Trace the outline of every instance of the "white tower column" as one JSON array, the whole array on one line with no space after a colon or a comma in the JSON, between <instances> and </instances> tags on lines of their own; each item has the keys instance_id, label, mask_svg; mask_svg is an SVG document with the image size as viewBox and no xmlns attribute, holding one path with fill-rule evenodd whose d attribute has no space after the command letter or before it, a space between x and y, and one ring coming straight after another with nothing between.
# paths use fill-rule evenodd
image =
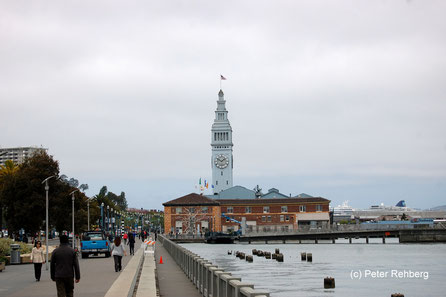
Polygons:
<instances>
[{"instance_id":1,"label":"white tower column","mask_svg":"<svg viewBox=\"0 0 446 297\"><path fill-rule=\"evenodd\" d=\"M211 139L212 155L211 159L212 175L212 184L214 187L214 194L218 193L233 186L233 155L232 130L228 118L228 112L225 106L224 94L221 89L218 94L217 106L214 122L211 131Z\"/></svg>"}]
</instances>

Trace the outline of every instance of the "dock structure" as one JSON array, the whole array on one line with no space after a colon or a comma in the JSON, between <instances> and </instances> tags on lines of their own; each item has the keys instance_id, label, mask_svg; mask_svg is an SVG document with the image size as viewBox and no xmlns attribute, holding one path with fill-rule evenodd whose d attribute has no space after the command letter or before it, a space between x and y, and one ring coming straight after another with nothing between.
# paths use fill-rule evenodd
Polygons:
<instances>
[{"instance_id":1,"label":"dock structure","mask_svg":"<svg viewBox=\"0 0 446 297\"><path fill-rule=\"evenodd\" d=\"M230 273L221 268L209 261L192 252L161 235L157 238L165 249L183 272L186 277L190 280L189 283L194 285L197 293L201 296L243 297L269 297L270 293L266 291L255 289L254 284L241 281L241 278L235 277ZM175 297L180 295L171 295Z\"/></svg>"},{"instance_id":2,"label":"dock structure","mask_svg":"<svg viewBox=\"0 0 446 297\"><path fill-rule=\"evenodd\" d=\"M434 242L446 242L446 229L434 229L430 228L426 229L409 229L399 230L395 229L383 230L367 230L345 231L316 230L313 232L292 233L272 234L248 234L239 238L239 242L249 242L247 243L260 242L264 243L273 242L280 242L282 243L291 242L313 241L317 243L322 240L330 241L334 244L337 239L348 239L351 244L353 239L363 238L367 244L370 238L382 238L382 244L386 243L386 238L399 238L399 243L411 243Z\"/></svg>"}]
</instances>

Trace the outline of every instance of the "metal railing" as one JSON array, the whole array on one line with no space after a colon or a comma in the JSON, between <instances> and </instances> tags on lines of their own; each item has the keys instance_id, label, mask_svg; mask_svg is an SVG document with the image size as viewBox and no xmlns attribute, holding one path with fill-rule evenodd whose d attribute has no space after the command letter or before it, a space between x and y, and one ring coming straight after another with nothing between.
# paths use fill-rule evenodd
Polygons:
<instances>
[{"instance_id":1,"label":"metal railing","mask_svg":"<svg viewBox=\"0 0 446 297\"><path fill-rule=\"evenodd\" d=\"M422 228L423 229L430 229L435 230L442 229L446 229L446 223L437 223L432 226L428 224L418 224L420 225L411 224L405 225L401 224L352 224L334 225L327 227L312 228L309 226L300 226L299 229L288 229L276 228L272 227L263 229L255 230L246 230L245 236L262 236L277 235L310 234L321 233L334 232L344 232L367 231L379 231L386 230L384 231L397 230L410 230Z\"/></svg>"},{"instance_id":2,"label":"metal railing","mask_svg":"<svg viewBox=\"0 0 446 297\"><path fill-rule=\"evenodd\" d=\"M159 241L174 259L176 262L199 291L204 297L268 297L270 296L269 292L261 290L254 290L254 284L242 282L241 278L232 276L231 273L227 272L205 259L168 239L162 235L158 236Z\"/></svg>"},{"instance_id":3,"label":"metal railing","mask_svg":"<svg viewBox=\"0 0 446 297\"><path fill-rule=\"evenodd\" d=\"M201 234L167 234L162 236L164 236L169 239L203 239L205 238L204 233L199 233Z\"/></svg>"}]
</instances>

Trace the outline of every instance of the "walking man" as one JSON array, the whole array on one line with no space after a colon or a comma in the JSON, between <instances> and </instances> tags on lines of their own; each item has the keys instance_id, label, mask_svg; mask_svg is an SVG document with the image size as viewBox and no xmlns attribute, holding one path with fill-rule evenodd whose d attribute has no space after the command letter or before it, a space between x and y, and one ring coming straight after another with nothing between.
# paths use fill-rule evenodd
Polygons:
<instances>
[{"instance_id":1,"label":"walking man","mask_svg":"<svg viewBox=\"0 0 446 297\"><path fill-rule=\"evenodd\" d=\"M134 251L135 239L133 234L129 232L128 238L129 240L127 244L130 246L130 255L134 255Z\"/></svg>"},{"instance_id":2,"label":"walking man","mask_svg":"<svg viewBox=\"0 0 446 297\"><path fill-rule=\"evenodd\" d=\"M56 282L57 294L58 297L73 297L74 285L74 277L77 284L80 279L80 272L79 265L76 253L69 245L68 236L64 235L60 235L60 246L56 249L54 251L51 258L51 267L50 271L51 275L51 279Z\"/></svg>"}]
</instances>

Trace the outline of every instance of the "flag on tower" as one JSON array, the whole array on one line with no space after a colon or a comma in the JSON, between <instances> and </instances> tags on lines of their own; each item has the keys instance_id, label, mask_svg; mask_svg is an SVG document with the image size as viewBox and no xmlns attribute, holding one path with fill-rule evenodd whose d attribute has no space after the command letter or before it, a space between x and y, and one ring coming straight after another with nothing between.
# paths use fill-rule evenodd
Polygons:
<instances>
[{"instance_id":1,"label":"flag on tower","mask_svg":"<svg viewBox=\"0 0 446 297\"><path fill-rule=\"evenodd\" d=\"M226 80L226 79L223 75L219 75L221 76L221 80Z\"/></svg>"}]
</instances>

